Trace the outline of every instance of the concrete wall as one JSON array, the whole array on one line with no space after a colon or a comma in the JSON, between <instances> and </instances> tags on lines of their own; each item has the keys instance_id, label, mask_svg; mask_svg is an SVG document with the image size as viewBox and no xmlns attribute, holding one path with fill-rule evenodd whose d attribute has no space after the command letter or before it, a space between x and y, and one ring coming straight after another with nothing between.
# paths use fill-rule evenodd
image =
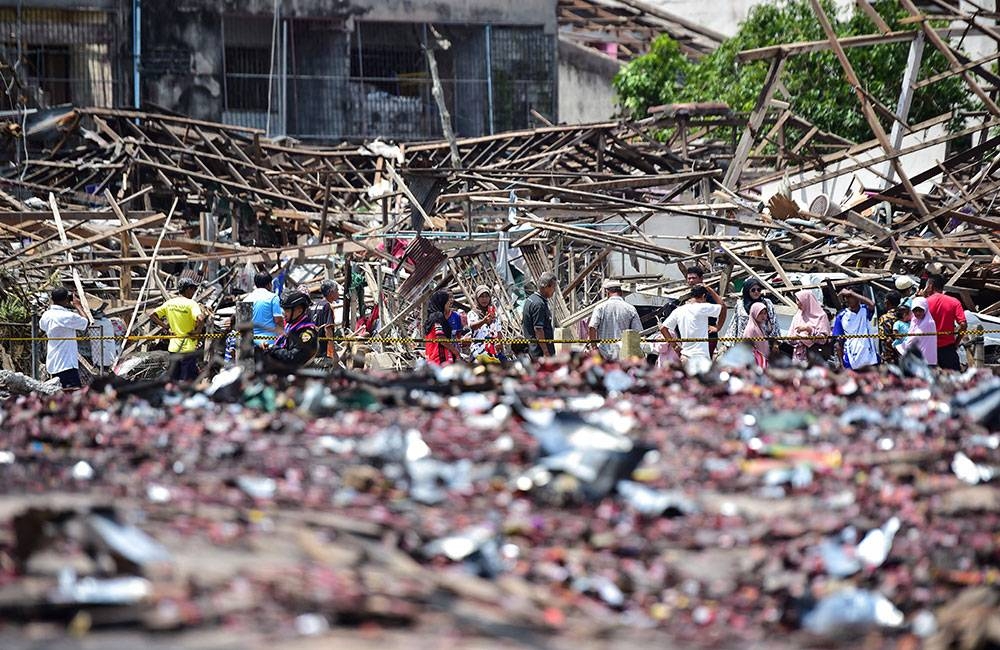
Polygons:
<instances>
[{"instance_id":1,"label":"concrete wall","mask_svg":"<svg viewBox=\"0 0 1000 650\"><path fill-rule=\"evenodd\" d=\"M141 95L143 100L198 119L217 120L221 118L223 81L222 15L209 2L199 3L144 3L142 11L142 52Z\"/></svg>"},{"instance_id":2,"label":"concrete wall","mask_svg":"<svg viewBox=\"0 0 1000 650\"><path fill-rule=\"evenodd\" d=\"M110 10L119 8L120 0L0 0L0 8L44 9L83 10Z\"/></svg>"},{"instance_id":3,"label":"concrete wall","mask_svg":"<svg viewBox=\"0 0 1000 650\"><path fill-rule=\"evenodd\" d=\"M681 250L690 250L688 240L673 238L699 234L700 220L693 217L664 213L652 215L642 226L643 232L652 239L655 244ZM669 264L642 259L638 260L638 270L633 266L631 258L627 254L613 253L609 257L609 264L612 275L621 276L657 274L669 279L681 279L682 277L676 264ZM618 227L623 227L628 224L620 222ZM670 239L660 237L669 235Z\"/></svg>"},{"instance_id":4,"label":"concrete wall","mask_svg":"<svg viewBox=\"0 0 1000 650\"><path fill-rule=\"evenodd\" d=\"M616 113L615 95L611 81L620 68L621 63L609 57L573 43L560 39L558 49L558 122L570 124L603 121L611 119Z\"/></svg>"},{"instance_id":5,"label":"concrete wall","mask_svg":"<svg viewBox=\"0 0 1000 650\"><path fill-rule=\"evenodd\" d=\"M754 6L764 4L774 4L774 0L644 0L649 4L690 21L708 28L727 36L735 35L739 25L747 16ZM839 10L844 10L854 4L854 0L835 0Z\"/></svg>"},{"instance_id":6,"label":"concrete wall","mask_svg":"<svg viewBox=\"0 0 1000 650\"><path fill-rule=\"evenodd\" d=\"M807 209L813 200L822 194L841 205L845 205L858 187L881 188L885 181L865 168L830 180L813 183L792 192L792 198L802 207ZM900 162L907 175L912 176L933 166L946 157L946 143L940 143L901 157ZM794 185L848 167L882 156L883 152L880 147L876 146L853 157L832 165L821 171L788 175L789 182ZM947 125L939 124L927 129L903 136L902 149L945 135ZM776 193L782 180L761 186L761 197L765 202ZM938 175L915 187L919 192L926 192L941 179ZM885 162L874 167L881 173L887 173Z\"/></svg>"},{"instance_id":7,"label":"concrete wall","mask_svg":"<svg viewBox=\"0 0 1000 650\"><path fill-rule=\"evenodd\" d=\"M171 2L144 2L142 18L142 96L144 100L196 118L222 120L224 83L222 14L264 20L272 18L273 0L175 0ZM542 27L546 34L554 35L556 30L556 0L532 0L528 2L506 2L502 0L283 0L280 6L283 18L327 18L333 34L323 41L329 48L309 41L307 32L295 34L298 50L289 54L299 75L346 75L348 34L354 30L355 21L415 23L494 25L501 29L511 26ZM343 132L330 122L333 118L314 115L318 103L342 94L347 102L347 92L323 86L310 93L308 88L298 94L298 105L289 105L289 126L311 132Z\"/></svg>"},{"instance_id":8,"label":"concrete wall","mask_svg":"<svg viewBox=\"0 0 1000 650\"><path fill-rule=\"evenodd\" d=\"M350 0L351 10L364 20L403 22L424 22L463 23L505 25L543 25L548 33L553 33L557 30L556 17L556 0Z\"/></svg>"}]
</instances>

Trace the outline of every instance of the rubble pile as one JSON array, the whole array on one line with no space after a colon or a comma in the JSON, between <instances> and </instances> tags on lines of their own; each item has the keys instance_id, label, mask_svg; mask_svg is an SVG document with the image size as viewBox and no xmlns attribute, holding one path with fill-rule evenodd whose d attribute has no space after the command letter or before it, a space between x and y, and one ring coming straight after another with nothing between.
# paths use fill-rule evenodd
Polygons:
<instances>
[{"instance_id":1,"label":"rubble pile","mask_svg":"<svg viewBox=\"0 0 1000 650\"><path fill-rule=\"evenodd\" d=\"M18 397L3 403L2 507L7 526L0 545L0 616L9 621L54 620L75 627L137 626L148 631L226 627L280 639L321 634L340 625L397 626L508 638L614 637L638 630L678 643L740 646L785 636L789 645L812 643L820 636L853 648L864 638L867 647L983 647L1000 641L988 623L971 626L957 602L995 617L1000 495L992 481L1000 474L1000 381L980 370L928 382L896 371L851 375L818 368L757 373L742 367L715 368L695 378L664 369L623 368L582 357L567 364L503 370L452 367L426 374L353 375L264 383L231 372L199 391L124 383L71 395Z\"/></svg>"}]
</instances>

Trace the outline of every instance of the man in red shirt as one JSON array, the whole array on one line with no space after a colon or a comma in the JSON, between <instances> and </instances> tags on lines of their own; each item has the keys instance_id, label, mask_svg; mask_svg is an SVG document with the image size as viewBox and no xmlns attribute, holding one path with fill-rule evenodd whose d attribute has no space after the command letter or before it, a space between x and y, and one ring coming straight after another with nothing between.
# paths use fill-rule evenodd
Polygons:
<instances>
[{"instance_id":1,"label":"man in red shirt","mask_svg":"<svg viewBox=\"0 0 1000 650\"><path fill-rule=\"evenodd\" d=\"M957 345L967 328L966 317L961 303L956 299L942 293L945 282L942 275L931 274L927 277L924 294L927 299L929 310L937 328L938 367L957 371L961 370L957 349Z\"/></svg>"}]
</instances>

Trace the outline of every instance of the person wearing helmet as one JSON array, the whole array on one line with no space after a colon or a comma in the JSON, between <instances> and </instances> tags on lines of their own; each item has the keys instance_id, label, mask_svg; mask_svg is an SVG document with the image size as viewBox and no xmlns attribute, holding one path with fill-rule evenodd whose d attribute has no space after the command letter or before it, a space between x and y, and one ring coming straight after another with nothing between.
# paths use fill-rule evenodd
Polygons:
<instances>
[{"instance_id":1,"label":"person wearing helmet","mask_svg":"<svg viewBox=\"0 0 1000 650\"><path fill-rule=\"evenodd\" d=\"M319 348L319 332L310 315L312 301L306 293L299 291L290 291L281 296L280 305L283 311L285 324L283 333L275 342L274 346L266 350L262 359L264 372L285 373L295 372L316 355Z\"/></svg>"}]
</instances>

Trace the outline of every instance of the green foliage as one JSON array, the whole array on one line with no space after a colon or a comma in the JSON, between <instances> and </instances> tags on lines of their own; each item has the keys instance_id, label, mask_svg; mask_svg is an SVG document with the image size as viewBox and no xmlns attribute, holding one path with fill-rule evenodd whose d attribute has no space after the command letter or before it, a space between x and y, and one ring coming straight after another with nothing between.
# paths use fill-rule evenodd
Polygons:
<instances>
[{"instance_id":1,"label":"green foliage","mask_svg":"<svg viewBox=\"0 0 1000 650\"><path fill-rule=\"evenodd\" d=\"M623 108L630 114L643 116L649 107L664 103L663 98L679 97L683 94L687 77L694 66L681 51L679 45L667 35L663 35L654 40L648 53L635 59L622 69L615 78L614 83Z\"/></svg>"},{"instance_id":2,"label":"green foliage","mask_svg":"<svg viewBox=\"0 0 1000 650\"><path fill-rule=\"evenodd\" d=\"M21 297L11 294L9 294L0 298L0 322L28 322L30 319L30 312L27 306Z\"/></svg>"},{"instance_id":3,"label":"green foliage","mask_svg":"<svg viewBox=\"0 0 1000 650\"><path fill-rule=\"evenodd\" d=\"M825 40L825 35L807 0L786 0L777 3L757 5L734 36L724 41L716 51L697 62L688 61L667 34L657 38L649 52L626 65L613 81L622 107L627 114L642 118L650 106L676 102L723 101L739 112L751 110L762 87L769 65L767 61L738 64L735 55L744 50L803 41ZM789 57L781 77L791 96L792 110L822 129L858 142L872 138L871 131L861 112L858 100L833 52L825 51ZM846 49L847 55L865 90L891 109L896 105L909 50L909 42ZM961 78L949 78L915 92L909 115L909 123L916 123L958 108L971 109L972 103ZM855 11L846 19L839 18L830 0L821 0L838 36L874 34L877 27L861 12ZM894 31L917 28L915 24L900 25L899 20L908 15L896 0L877 0L873 5ZM947 60L929 44L924 48L920 79L948 70ZM892 126L883 119L882 126L888 130Z\"/></svg>"}]
</instances>

